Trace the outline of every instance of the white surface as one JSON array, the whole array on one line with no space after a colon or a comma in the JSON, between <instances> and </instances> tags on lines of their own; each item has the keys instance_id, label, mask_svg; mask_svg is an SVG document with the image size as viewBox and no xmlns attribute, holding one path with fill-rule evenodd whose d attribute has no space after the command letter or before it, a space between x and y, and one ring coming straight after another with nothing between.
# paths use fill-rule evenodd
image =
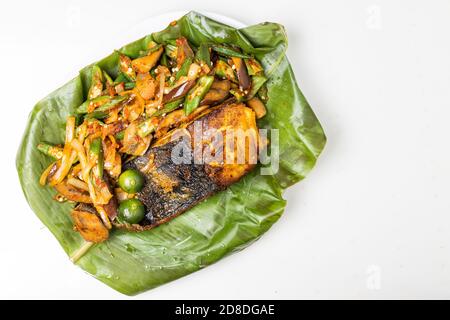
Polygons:
<instances>
[{"instance_id":1,"label":"white surface","mask_svg":"<svg viewBox=\"0 0 450 320\"><path fill-rule=\"evenodd\" d=\"M71 264L54 238L30 210L21 192L14 164L15 156L28 114L35 102L73 77L79 69L131 40L126 32L150 17L167 12L193 9L220 13L248 24L254 24L265 20L279 22L286 26L290 42L288 53L301 88L321 121L328 136L328 144L316 167L308 178L287 192L288 206L284 216L263 238L245 250L201 271L136 297L133 299L219 298L450 298L450 153L449 149L450 83L449 1L271 1L259 2L247 10L240 10L243 1L211 2L187 1L144 1L130 8L122 1L92 2L16 1L3 4L0 13L0 49L2 61L2 122L0 129L2 140L1 228L0 235L0 298L125 298Z\"/></svg>"}]
</instances>

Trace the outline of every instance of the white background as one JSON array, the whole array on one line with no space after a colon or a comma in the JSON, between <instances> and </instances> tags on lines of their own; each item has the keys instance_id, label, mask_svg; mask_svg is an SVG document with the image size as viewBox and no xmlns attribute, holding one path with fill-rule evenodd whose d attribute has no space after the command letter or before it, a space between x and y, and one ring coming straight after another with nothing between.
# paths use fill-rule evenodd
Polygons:
<instances>
[{"instance_id":1,"label":"white background","mask_svg":"<svg viewBox=\"0 0 450 320\"><path fill-rule=\"evenodd\" d=\"M72 265L54 238L28 207L19 185L15 165L15 157L28 114L37 101L75 76L78 70L137 37L131 30L150 17L172 11L192 9L219 13L250 25L264 21L273 21L285 24L290 42L288 53L300 86L323 125L329 141L316 167L308 178L286 192L288 203L284 216L264 237L247 249L197 273L138 296L132 299L236 298L450 298L450 155L448 139L450 131L450 1L322 1L243 1L144 1L140 2L126 1L16 1L2 2L0 11L1 103L2 120L0 125L2 182L0 186L1 201L0 256L0 298L126 298Z\"/></svg>"}]
</instances>

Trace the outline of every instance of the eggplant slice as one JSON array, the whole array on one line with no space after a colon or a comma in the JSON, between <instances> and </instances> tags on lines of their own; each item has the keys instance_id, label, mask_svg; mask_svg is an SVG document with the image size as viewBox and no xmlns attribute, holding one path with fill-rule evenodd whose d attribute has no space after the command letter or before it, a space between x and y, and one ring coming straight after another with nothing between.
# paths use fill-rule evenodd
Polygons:
<instances>
[{"instance_id":1,"label":"eggplant slice","mask_svg":"<svg viewBox=\"0 0 450 320\"><path fill-rule=\"evenodd\" d=\"M208 197L224 189L228 186L236 182L255 167L257 160L256 152L251 156L258 146L258 134L254 111L241 103L225 103L219 106L212 108L202 116L178 129L173 130L167 134L173 139L162 139L163 143L158 143L147 151L145 155L137 158L125 164L124 169L132 168L141 171L146 180L145 186L136 196L146 206L146 214L144 220L134 225L115 223L116 227L123 228L134 231L148 230L168 221L186 211ZM241 131L247 133L245 145L237 143L235 137L230 138L226 135L222 135L224 139L217 139L211 132L223 132L230 129ZM244 158L239 161L225 161L227 155L235 157L238 146L244 147ZM219 157L206 159L202 162L198 161L198 150L204 153L206 147L210 155ZM195 144L199 145L193 137L199 132L199 127L202 134L199 148L195 149ZM182 155L182 162L178 159L173 160L172 154ZM190 151L184 153L179 150ZM235 142L230 144L231 139Z\"/></svg>"}]
</instances>

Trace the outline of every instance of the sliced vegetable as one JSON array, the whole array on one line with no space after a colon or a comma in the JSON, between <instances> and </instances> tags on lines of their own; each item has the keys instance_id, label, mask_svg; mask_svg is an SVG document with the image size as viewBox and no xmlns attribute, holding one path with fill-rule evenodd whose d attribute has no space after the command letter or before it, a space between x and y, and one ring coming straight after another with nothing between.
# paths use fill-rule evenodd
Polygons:
<instances>
[{"instance_id":1,"label":"sliced vegetable","mask_svg":"<svg viewBox=\"0 0 450 320\"><path fill-rule=\"evenodd\" d=\"M186 115L188 115L199 106L200 102L206 94L210 88L214 80L214 76L201 76L194 87L190 90L185 99L184 104L184 110Z\"/></svg>"},{"instance_id":2,"label":"sliced vegetable","mask_svg":"<svg viewBox=\"0 0 450 320\"><path fill-rule=\"evenodd\" d=\"M258 75L262 75L263 73L263 68L259 62L255 59L253 58L249 58L251 59L244 59L245 64L247 68L248 74L251 76Z\"/></svg>"},{"instance_id":3,"label":"sliced vegetable","mask_svg":"<svg viewBox=\"0 0 450 320\"><path fill-rule=\"evenodd\" d=\"M111 96L113 96L117 93L116 92L114 88L114 82L111 77L110 77L106 71L103 71L103 76L105 80L105 85L107 93Z\"/></svg>"},{"instance_id":4,"label":"sliced vegetable","mask_svg":"<svg viewBox=\"0 0 450 320\"><path fill-rule=\"evenodd\" d=\"M54 186L55 190L69 200L72 201L84 203L92 203L92 200L88 192L86 192L77 188L70 184L69 184L67 180L64 180L64 181Z\"/></svg>"},{"instance_id":5,"label":"sliced vegetable","mask_svg":"<svg viewBox=\"0 0 450 320\"><path fill-rule=\"evenodd\" d=\"M223 79L227 79L234 82L238 82L237 78L232 67L222 60L217 60L215 67L215 74L219 77Z\"/></svg>"},{"instance_id":6,"label":"sliced vegetable","mask_svg":"<svg viewBox=\"0 0 450 320\"><path fill-rule=\"evenodd\" d=\"M136 85L135 82L127 82L125 83L124 84L124 89L126 90L130 90L134 88L135 88Z\"/></svg>"},{"instance_id":7,"label":"sliced vegetable","mask_svg":"<svg viewBox=\"0 0 450 320\"><path fill-rule=\"evenodd\" d=\"M130 80L133 81L135 80L136 76L135 70L133 68L131 59L127 56L123 54L119 53L119 68L120 72Z\"/></svg>"},{"instance_id":8,"label":"sliced vegetable","mask_svg":"<svg viewBox=\"0 0 450 320\"><path fill-rule=\"evenodd\" d=\"M125 130L123 130L121 131L116 134L115 133L115 138L119 140L122 140L124 138Z\"/></svg>"},{"instance_id":9,"label":"sliced vegetable","mask_svg":"<svg viewBox=\"0 0 450 320\"><path fill-rule=\"evenodd\" d=\"M73 151L70 144L73 139L75 135L75 117L69 116L66 123L66 129L65 146L64 146L62 158L57 162L58 168L54 174L49 177L49 182L51 186L55 186L57 184L61 183L65 177L66 177L70 170L72 165L76 158L76 152Z\"/></svg>"},{"instance_id":10,"label":"sliced vegetable","mask_svg":"<svg viewBox=\"0 0 450 320\"><path fill-rule=\"evenodd\" d=\"M176 40L177 52L177 58L176 56L177 64L177 68L180 69L182 65L187 58L193 58L194 54L186 38L182 37Z\"/></svg>"},{"instance_id":11,"label":"sliced vegetable","mask_svg":"<svg viewBox=\"0 0 450 320\"><path fill-rule=\"evenodd\" d=\"M245 94L242 90L238 89L231 89L229 92L235 97L238 102L241 102L245 100Z\"/></svg>"},{"instance_id":12,"label":"sliced vegetable","mask_svg":"<svg viewBox=\"0 0 450 320\"><path fill-rule=\"evenodd\" d=\"M232 57L231 59L235 68L239 84L241 90L246 91L250 88L251 84L251 82L249 76L247 72L247 69L244 62L242 58L238 57Z\"/></svg>"},{"instance_id":13,"label":"sliced vegetable","mask_svg":"<svg viewBox=\"0 0 450 320\"><path fill-rule=\"evenodd\" d=\"M255 97L247 101L247 105L251 108L252 108L255 113L257 119L259 119L265 116L266 112L266 109L263 103L259 98Z\"/></svg>"},{"instance_id":14,"label":"sliced vegetable","mask_svg":"<svg viewBox=\"0 0 450 320\"><path fill-rule=\"evenodd\" d=\"M153 98L155 94L155 92L156 86L155 81L149 73L144 73L146 74L138 74L136 80L136 89L143 99L148 100Z\"/></svg>"},{"instance_id":15,"label":"sliced vegetable","mask_svg":"<svg viewBox=\"0 0 450 320\"><path fill-rule=\"evenodd\" d=\"M211 47L212 49L218 53L228 57L250 58L252 57L250 55L244 54L230 47L223 45L212 44Z\"/></svg>"},{"instance_id":16,"label":"sliced vegetable","mask_svg":"<svg viewBox=\"0 0 450 320\"><path fill-rule=\"evenodd\" d=\"M191 57L187 57L182 64L180 68L177 72L175 76L175 80L179 80L181 76L187 76L189 69L193 61L193 58Z\"/></svg>"},{"instance_id":17,"label":"sliced vegetable","mask_svg":"<svg viewBox=\"0 0 450 320\"><path fill-rule=\"evenodd\" d=\"M47 155L55 159L61 159L63 154L63 148L56 146L51 145L46 143L39 143L37 147L38 150Z\"/></svg>"},{"instance_id":18,"label":"sliced vegetable","mask_svg":"<svg viewBox=\"0 0 450 320\"><path fill-rule=\"evenodd\" d=\"M251 83L252 82L251 88L247 96L247 99L250 99L254 97L267 80L267 78L263 76L254 76L253 75Z\"/></svg>"},{"instance_id":19,"label":"sliced vegetable","mask_svg":"<svg viewBox=\"0 0 450 320\"><path fill-rule=\"evenodd\" d=\"M93 118L98 119L102 119L107 117L110 111L121 103L126 101L126 100L130 98L130 96L126 95L122 95L120 96L110 97L108 102L106 102L92 112L88 113L85 118L91 119Z\"/></svg>"},{"instance_id":20,"label":"sliced vegetable","mask_svg":"<svg viewBox=\"0 0 450 320\"><path fill-rule=\"evenodd\" d=\"M152 116L155 117L168 113L182 106L184 99L183 97L182 97L178 99L170 102L164 105L164 107L154 113Z\"/></svg>"},{"instance_id":21,"label":"sliced vegetable","mask_svg":"<svg viewBox=\"0 0 450 320\"><path fill-rule=\"evenodd\" d=\"M93 110L99 106L103 105L111 100L111 98L112 97L104 95L106 96L101 96L93 99L91 100L87 100L82 104L80 106L76 108L75 113L80 114L84 114L88 112L88 110Z\"/></svg>"},{"instance_id":22,"label":"sliced vegetable","mask_svg":"<svg viewBox=\"0 0 450 320\"><path fill-rule=\"evenodd\" d=\"M175 43L169 43L165 45L165 53L170 59L175 60L177 59L177 47Z\"/></svg>"},{"instance_id":23,"label":"sliced vegetable","mask_svg":"<svg viewBox=\"0 0 450 320\"><path fill-rule=\"evenodd\" d=\"M144 185L144 179L140 172L136 170L132 169L127 169L129 170L124 171L119 177L118 183L120 188L126 192L129 193L135 193L141 191Z\"/></svg>"},{"instance_id":24,"label":"sliced vegetable","mask_svg":"<svg viewBox=\"0 0 450 320\"><path fill-rule=\"evenodd\" d=\"M114 85L115 85L129 81L130 78L125 75L124 73L120 72L116 79L115 78Z\"/></svg>"},{"instance_id":25,"label":"sliced vegetable","mask_svg":"<svg viewBox=\"0 0 450 320\"><path fill-rule=\"evenodd\" d=\"M67 179L67 183L72 186L76 188L84 191L89 192L89 190L87 184L83 181L77 178L70 177Z\"/></svg>"},{"instance_id":26,"label":"sliced vegetable","mask_svg":"<svg viewBox=\"0 0 450 320\"><path fill-rule=\"evenodd\" d=\"M71 214L74 224L75 229L78 231L85 240L90 242L97 243L102 242L108 239L109 235L109 231L103 224L99 217L94 213L85 210L79 209L74 209Z\"/></svg>"},{"instance_id":27,"label":"sliced vegetable","mask_svg":"<svg viewBox=\"0 0 450 320\"><path fill-rule=\"evenodd\" d=\"M136 224L140 222L144 218L145 214L145 208L141 201L137 199L128 199L122 202L121 202L119 206L119 210L118 221L127 223L132 224Z\"/></svg>"},{"instance_id":28,"label":"sliced vegetable","mask_svg":"<svg viewBox=\"0 0 450 320\"><path fill-rule=\"evenodd\" d=\"M96 159L97 165L97 173L98 177L103 178L104 163L103 152L102 143L102 139L99 137L91 141L90 148L89 150L91 155Z\"/></svg>"},{"instance_id":29,"label":"sliced vegetable","mask_svg":"<svg viewBox=\"0 0 450 320\"><path fill-rule=\"evenodd\" d=\"M163 99L163 103L173 102L171 101L177 100L185 96L189 91L195 84L195 80L191 80L185 82L171 90L168 94L164 95Z\"/></svg>"},{"instance_id":30,"label":"sliced vegetable","mask_svg":"<svg viewBox=\"0 0 450 320\"><path fill-rule=\"evenodd\" d=\"M215 80L211 86L210 90L207 93L201 102L200 105L214 105L221 102L227 98L225 97L228 97L231 86L230 81L226 80Z\"/></svg>"},{"instance_id":31,"label":"sliced vegetable","mask_svg":"<svg viewBox=\"0 0 450 320\"><path fill-rule=\"evenodd\" d=\"M147 73L155 66L164 50L163 47L159 47L156 51L150 53L149 55L135 59L131 63L133 70L137 72L138 73Z\"/></svg>"},{"instance_id":32,"label":"sliced vegetable","mask_svg":"<svg viewBox=\"0 0 450 320\"><path fill-rule=\"evenodd\" d=\"M151 134L145 137L141 137L137 134L138 132L138 125L136 122L132 122L126 129L124 133L124 136L122 140L122 147L119 151L123 153L126 153L131 155L140 156L144 154L148 148L152 139Z\"/></svg>"},{"instance_id":33,"label":"sliced vegetable","mask_svg":"<svg viewBox=\"0 0 450 320\"><path fill-rule=\"evenodd\" d=\"M155 131L158 125L158 120L156 117L152 116L152 117L145 120L141 123L139 125L137 131L137 135L143 138L149 135Z\"/></svg>"},{"instance_id":34,"label":"sliced vegetable","mask_svg":"<svg viewBox=\"0 0 450 320\"><path fill-rule=\"evenodd\" d=\"M163 53L160 59L160 64L168 68L170 67L170 65L167 54Z\"/></svg>"},{"instance_id":35,"label":"sliced vegetable","mask_svg":"<svg viewBox=\"0 0 450 320\"><path fill-rule=\"evenodd\" d=\"M144 57L149 55L154 52L160 49L163 46L160 44L158 44L153 41L150 41L148 45L148 49L146 50L140 51L140 57Z\"/></svg>"},{"instance_id":36,"label":"sliced vegetable","mask_svg":"<svg viewBox=\"0 0 450 320\"><path fill-rule=\"evenodd\" d=\"M91 83L90 88L88 94L88 99L93 99L97 97L101 96L103 89L103 74L101 68L96 65L95 64L92 68L91 77Z\"/></svg>"},{"instance_id":37,"label":"sliced vegetable","mask_svg":"<svg viewBox=\"0 0 450 320\"><path fill-rule=\"evenodd\" d=\"M196 59L198 62L206 64L209 67L211 67L211 56L209 47L206 43L202 43L199 47L197 52L196 53Z\"/></svg>"}]
</instances>

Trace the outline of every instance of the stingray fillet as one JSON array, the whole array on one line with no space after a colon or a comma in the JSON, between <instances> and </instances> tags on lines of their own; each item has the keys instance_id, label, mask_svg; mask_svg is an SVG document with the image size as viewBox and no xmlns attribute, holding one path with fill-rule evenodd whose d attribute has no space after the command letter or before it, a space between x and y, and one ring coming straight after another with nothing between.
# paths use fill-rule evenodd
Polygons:
<instances>
[{"instance_id":1,"label":"stingray fillet","mask_svg":"<svg viewBox=\"0 0 450 320\"><path fill-rule=\"evenodd\" d=\"M138 225L130 225L120 224L116 226L138 231L150 229L167 221L179 215L194 206L201 201L234 183L254 168L257 160L256 153L259 138L254 111L242 103L226 103L219 106L208 109L195 120L170 132L158 141L146 154L131 161L125 165L125 169L133 168L139 170L144 176L146 181L143 189L137 194L137 198L143 202L146 208L146 214L144 220ZM245 144L237 143L238 135L230 136L223 134L223 140L215 139L214 132L225 132L225 130L245 133ZM171 159L175 148L192 151L183 155L183 164ZM201 161L193 161L203 152L207 147L209 154L218 158ZM238 152L244 153L240 160L236 160ZM201 132L200 139L194 139L195 134ZM199 153L194 151L195 143L198 147ZM176 133L181 137L175 139Z\"/></svg>"}]
</instances>

